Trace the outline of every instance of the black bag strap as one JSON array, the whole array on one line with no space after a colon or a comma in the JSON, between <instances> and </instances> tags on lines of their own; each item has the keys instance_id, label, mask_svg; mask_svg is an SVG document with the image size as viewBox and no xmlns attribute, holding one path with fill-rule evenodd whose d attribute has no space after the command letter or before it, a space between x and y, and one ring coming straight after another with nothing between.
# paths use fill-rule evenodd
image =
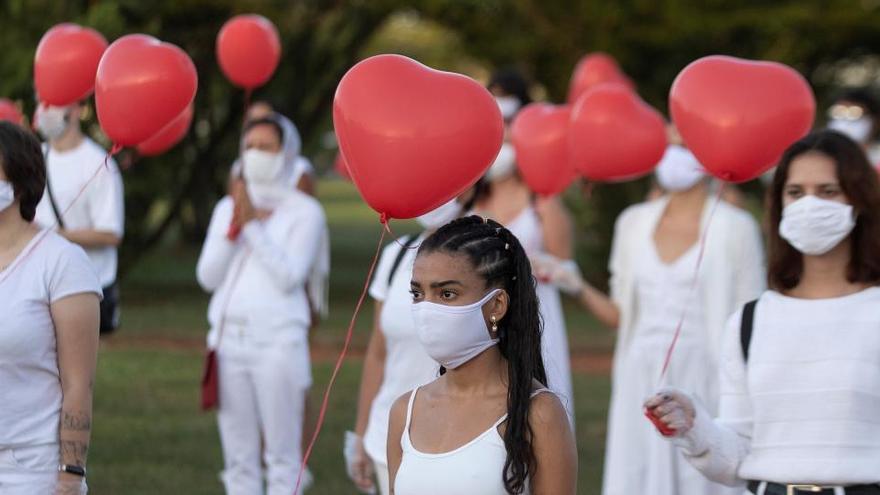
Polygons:
<instances>
[{"instance_id":1,"label":"black bag strap","mask_svg":"<svg viewBox=\"0 0 880 495\"><path fill-rule=\"evenodd\" d=\"M410 235L412 236L407 236L401 248L398 252L394 261L391 267L388 278L388 285L390 286L392 282L393 278L403 259L407 252L415 242L418 237L414 235Z\"/></svg>"},{"instance_id":2,"label":"black bag strap","mask_svg":"<svg viewBox=\"0 0 880 495\"><path fill-rule=\"evenodd\" d=\"M52 209L57 221L58 225L61 229L65 229L63 218L53 193L50 181L50 175L48 165L48 157L50 148L47 144L44 156L44 160L46 164L46 188Z\"/></svg>"},{"instance_id":3,"label":"black bag strap","mask_svg":"<svg viewBox=\"0 0 880 495\"><path fill-rule=\"evenodd\" d=\"M754 300L745 304L742 313L740 336L741 346L744 362L747 363L748 361L750 344L752 336L754 324L754 316L756 305L759 300Z\"/></svg>"}]
</instances>

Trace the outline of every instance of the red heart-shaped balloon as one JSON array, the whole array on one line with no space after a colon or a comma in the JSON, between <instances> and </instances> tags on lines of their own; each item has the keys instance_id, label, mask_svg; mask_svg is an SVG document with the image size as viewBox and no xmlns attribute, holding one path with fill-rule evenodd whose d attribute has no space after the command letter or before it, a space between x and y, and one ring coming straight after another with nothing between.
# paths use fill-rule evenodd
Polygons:
<instances>
[{"instance_id":1,"label":"red heart-shaped balloon","mask_svg":"<svg viewBox=\"0 0 880 495\"><path fill-rule=\"evenodd\" d=\"M569 160L568 138L570 114L570 107L553 105L544 103L531 103L518 113L511 126L511 141L516 151L517 167L527 185L537 194L548 196L558 194L566 189L577 177L577 172Z\"/></svg>"},{"instance_id":2,"label":"red heart-shaped balloon","mask_svg":"<svg viewBox=\"0 0 880 495\"><path fill-rule=\"evenodd\" d=\"M66 106L86 98L94 90L96 73L99 62L107 46L107 42L103 36L95 30L70 23L62 23L51 28L42 37L37 47L34 62L34 84L38 97L43 103L54 106Z\"/></svg>"},{"instance_id":3,"label":"red heart-shaped balloon","mask_svg":"<svg viewBox=\"0 0 880 495\"><path fill-rule=\"evenodd\" d=\"M434 70L406 57L398 55L378 55L358 63L347 72L337 88L333 111L334 127L352 179L368 205L387 218L412 218L433 210L463 192L480 178L497 155L503 140L503 121L497 104L488 91L471 78L458 74Z\"/></svg>"},{"instance_id":4,"label":"red heart-shaped balloon","mask_svg":"<svg viewBox=\"0 0 880 495\"><path fill-rule=\"evenodd\" d=\"M627 87L617 84L603 84L589 91L580 98L572 109L570 124L569 139L572 164L585 178L596 181L619 181L633 179L650 173L663 156L667 145L665 122L661 115Z\"/></svg>"},{"instance_id":5,"label":"red heart-shaped balloon","mask_svg":"<svg viewBox=\"0 0 880 495\"><path fill-rule=\"evenodd\" d=\"M0 121L8 121L16 124L21 125L23 120L23 115L17 105L7 98L0 98Z\"/></svg>"},{"instance_id":6,"label":"red heart-shaped balloon","mask_svg":"<svg viewBox=\"0 0 880 495\"><path fill-rule=\"evenodd\" d=\"M193 105L190 103L180 115L167 125L155 135L145 141L139 143L136 147L137 151L143 156L156 156L170 149L182 140L188 132L193 118Z\"/></svg>"},{"instance_id":7,"label":"red heart-shaped balloon","mask_svg":"<svg viewBox=\"0 0 880 495\"><path fill-rule=\"evenodd\" d=\"M774 165L788 146L809 132L815 116L815 99L809 84L800 74L788 66L773 62L753 61L724 56L708 56L691 63L677 76L671 88L669 99L672 118L685 143L708 171L717 177L730 182L743 182L756 178Z\"/></svg>"},{"instance_id":8,"label":"red heart-shaped balloon","mask_svg":"<svg viewBox=\"0 0 880 495\"><path fill-rule=\"evenodd\" d=\"M222 71L231 82L243 88L251 89L264 85L271 77L279 64L281 53L281 43L277 29L271 21L260 15L249 14L236 16L225 23L219 32L216 43L216 54Z\"/></svg>"},{"instance_id":9,"label":"red heart-shaped balloon","mask_svg":"<svg viewBox=\"0 0 880 495\"><path fill-rule=\"evenodd\" d=\"M197 74L194 64L186 53L175 45L164 43L150 36L134 33L118 39L107 49L99 64L96 79L96 107L99 123L106 134L116 144L122 146L136 145L154 136L181 114L192 101L197 90Z\"/></svg>"},{"instance_id":10,"label":"red heart-shaped balloon","mask_svg":"<svg viewBox=\"0 0 880 495\"><path fill-rule=\"evenodd\" d=\"M600 84L609 83L615 83L622 84L635 91L635 86L621 69L613 57L603 52L596 52L584 56L577 64L571 78L567 102L573 106L577 99L590 89Z\"/></svg>"}]
</instances>

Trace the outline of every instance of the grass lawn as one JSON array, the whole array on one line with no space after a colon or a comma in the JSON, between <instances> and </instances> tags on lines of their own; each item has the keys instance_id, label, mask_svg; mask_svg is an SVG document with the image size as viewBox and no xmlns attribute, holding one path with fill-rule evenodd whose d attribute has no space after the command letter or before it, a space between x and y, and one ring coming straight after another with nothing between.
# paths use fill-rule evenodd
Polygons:
<instances>
[{"instance_id":1,"label":"grass lawn","mask_svg":"<svg viewBox=\"0 0 880 495\"><path fill-rule=\"evenodd\" d=\"M198 411L198 383L200 379L208 297L195 285L194 268L199 248L165 248L146 258L123 283L123 327L118 334L102 344L96 385L93 440L90 458L90 493L97 495L126 494L222 494L218 473L222 463L215 416ZM330 221L333 265L331 281L331 316L312 338L323 348L339 348L381 231L376 215L363 205L353 188L345 182L321 182L320 195ZM345 364L334 389L325 425L309 465L317 481L310 494L325 495L355 493L345 474L341 452L343 432L353 426L361 362L351 357ZM609 384L607 376L601 371L575 373L577 436L580 459L579 494L599 494ZM598 359L609 351L613 336L576 308L567 307L572 352ZM333 364L324 358L314 363L313 405L319 404ZM365 347L373 310L366 304L356 326L355 347ZM417 230L412 222L394 222L392 228L399 235Z\"/></svg>"}]
</instances>

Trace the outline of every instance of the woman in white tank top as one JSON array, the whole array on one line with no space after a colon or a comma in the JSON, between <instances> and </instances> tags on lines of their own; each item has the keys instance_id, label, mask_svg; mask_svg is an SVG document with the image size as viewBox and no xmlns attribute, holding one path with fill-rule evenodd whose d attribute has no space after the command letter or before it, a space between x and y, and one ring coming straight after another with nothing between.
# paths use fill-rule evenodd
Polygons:
<instances>
[{"instance_id":1,"label":"woman in white tank top","mask_svg":"<svg viewBox=\"0 0 880 495\"><path fill-rule=\"evenodd\" d=\"M577 457L574 439L564 407L556 395L546 389L547 378L541 354L541 329L535 285L528 258L516 237L498 223L472 215L443 227L424 241L415 260L412 279L413 315L419 338L427 353L444 367L438 379L398 398L390 413L387 458L393 495L469 494L478 495L531 494L573 495L576 491Z\"/></svg>"}]
</instances>

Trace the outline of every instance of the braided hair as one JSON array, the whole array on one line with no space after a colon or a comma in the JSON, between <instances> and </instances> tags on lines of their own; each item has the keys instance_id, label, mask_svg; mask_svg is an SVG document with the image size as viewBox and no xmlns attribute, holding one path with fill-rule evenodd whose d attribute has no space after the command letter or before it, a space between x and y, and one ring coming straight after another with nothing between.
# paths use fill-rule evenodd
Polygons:
<instances>
[{"instance_id":1,"label":"braided hair","mask_svg":"<svg viewBox=\"0 0 880 495\"><path fill-rule=\"evenodd\" d=\"M484 279L487 287L504 289L510 297L507 315L498 322L499 349L508 364L507 426L503 438L507 454L502 477L507 492L514 495L526 492L528 477L535 472L536 462L531 443L532 434L528 419L528 415L534 379L546 386L547 380L541 350L542 322L540 318L534 279L528 257L517 238L499 223L473 215L458 219L440 228L420 245L419 254L433 252L467 256L476 273Z\"/></svg>"}]
</instances>

